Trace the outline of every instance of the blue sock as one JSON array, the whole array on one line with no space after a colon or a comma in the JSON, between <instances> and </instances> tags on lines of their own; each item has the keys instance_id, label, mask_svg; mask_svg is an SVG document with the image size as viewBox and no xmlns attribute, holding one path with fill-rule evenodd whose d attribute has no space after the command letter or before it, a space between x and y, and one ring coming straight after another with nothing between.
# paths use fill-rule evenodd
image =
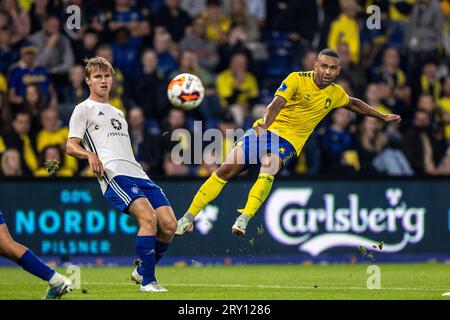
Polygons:
<instances>
[{"instance_id":1,"label":"blue sock","mask_svg":"<svg viewBox=\"0 0 450 320\"><path fill-rule=\"evenodd\" d=\"M136 247L137 253L141 262L140 266L138 269L138 271L143 277L142 285L144 286L156 280L155 275L155 236L137 236L136 243Z\"/></svg>"},{"instance_id":2,"label":"blue sock","mask_svg":"<svg viewBox=\"0 0 450 320\"><path fill-rule=\"evenodd\" d=\"M56 272L48 266L34 254L31 250L27 250L17 262L23 269L40 278L45 281L49 281Z\"/></svg>"},{"instance_id":3,"label":"blue sock","mask_svg":"<svg viewBox=\"0 0 450 320\"><path fill-rule=\"evenodd\" d=\"M167 251L170 244L171 243L165 243L158 240L156 240L155 245L155 264L156 262L156 265L166 252Z\"/></svg>"}]
</instances>

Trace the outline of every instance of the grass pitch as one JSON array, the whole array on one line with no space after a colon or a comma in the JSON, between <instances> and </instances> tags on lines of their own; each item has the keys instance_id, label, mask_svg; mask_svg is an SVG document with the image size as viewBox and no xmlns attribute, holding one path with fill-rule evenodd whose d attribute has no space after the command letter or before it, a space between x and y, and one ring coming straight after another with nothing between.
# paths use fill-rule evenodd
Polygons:
<instances>
[{"instance_id":1,"label":"grass pitch","mask_svg":"<svg viewBox=\"0 0 450 320\"><path fill-rule=\"evenodd\" d=\"M347 299L441 299L450 300L450 296L443 296L443 294L450 291L450 265L430 263L426 264L379 264L381 275L381 289L367 289L367 282L372 273L368 273L368 265L361 264L355 265L249 265L227 266L175 267L157 267L157 276L161 284L168 289L169 293L140 293L138 285L130 281L130 274L133 268L103 267L81 268L81 288L73 291L62 298L66 300L89 300L108 299L131 300L145 299L184 300L197 299L201 300L216 299L234 300L239 299L260 300ZM0 268L0 299L42 299L47 287L45 283L18 268ZM65 269L58 269L60 273L65 273Z\"/></svg>"}]
</instances>

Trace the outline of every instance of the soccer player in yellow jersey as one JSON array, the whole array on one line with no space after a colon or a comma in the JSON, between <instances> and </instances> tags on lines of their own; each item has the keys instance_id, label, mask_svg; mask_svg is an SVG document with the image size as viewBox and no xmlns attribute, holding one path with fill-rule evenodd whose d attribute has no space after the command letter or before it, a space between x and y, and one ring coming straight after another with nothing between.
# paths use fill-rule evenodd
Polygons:
<instances>
[{"instance_id":1,"label":"soccer player in yellow jersey","mask_svg":"<svg viewBox=\"0 0 450 320\"><path fill-rule=\"evenodd\" d=\"M185 215L179 220L176 235L182 235L186 232L192 231L194 218L206 205L216 198L228 181L251 164L260 165L260 173L256 182L250 190L245 208L237 210L241 213L232 227L232 234L244 235L248 223L265 200L270 192L275 176L282 168L299 155L306 141L317 125L332 109L343 107L360 114L370 116L388 122L400 122L400 116L392 114L384 114L377 111L361 100L348 96L341 86L333 82L341 71L339 55L333 49L325 49L320 52L317 60L314 65L314 71L304 72L293 72L284 80L276 92L274 98L267 108L263 119L257 121L253 127L236 144L224 162L199 189Z\"/></svg>"}]
</instances>

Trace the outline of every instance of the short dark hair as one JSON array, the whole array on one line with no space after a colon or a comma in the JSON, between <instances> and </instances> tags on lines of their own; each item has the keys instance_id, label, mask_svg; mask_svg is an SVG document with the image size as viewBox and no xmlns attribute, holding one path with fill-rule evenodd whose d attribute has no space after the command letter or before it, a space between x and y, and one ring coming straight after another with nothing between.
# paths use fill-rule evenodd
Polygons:
<instances>
[{"instance_id":1,"label":"short dark hair","mask_svg":"<svg viewBox=\"0 0 450 320\"><path fill-rule=\"evenodd\" d=\"M318 56L320 57L320 56L324 55L337 58L340 59L339 54L334 50L330 48L325 48L327 49L324 49L320 51Z\"/></svg>"}]
</instances>

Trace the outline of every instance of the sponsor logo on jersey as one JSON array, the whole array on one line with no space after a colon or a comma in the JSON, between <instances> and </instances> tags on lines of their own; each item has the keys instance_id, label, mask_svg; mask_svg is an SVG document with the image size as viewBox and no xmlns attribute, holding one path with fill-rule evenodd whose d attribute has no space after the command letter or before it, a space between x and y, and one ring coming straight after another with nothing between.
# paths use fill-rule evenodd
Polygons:
<instances>
[{"instance_id":1,"label":"sponsor logo on jersey","mask_svg":"<svg viewBox=\"0 0 450 320\"><path fill-rule=\"evenodd\" d=\"M101 110L98 114L98 116L100 116L104 115L104 114Z\"/></svg>"},{"instance_id":2,"label":"sponsor logo on jersey","mask_svg":"<svg viewBox=\"0 0 450 320\"><path fill-rule=\"evenodd\" d=\"M111 119L111 123L113 127L117 130L121 130L122 129L122 125L120 121L116 119L112 118L114 119Z\"/></svg>"}]
</instances>

